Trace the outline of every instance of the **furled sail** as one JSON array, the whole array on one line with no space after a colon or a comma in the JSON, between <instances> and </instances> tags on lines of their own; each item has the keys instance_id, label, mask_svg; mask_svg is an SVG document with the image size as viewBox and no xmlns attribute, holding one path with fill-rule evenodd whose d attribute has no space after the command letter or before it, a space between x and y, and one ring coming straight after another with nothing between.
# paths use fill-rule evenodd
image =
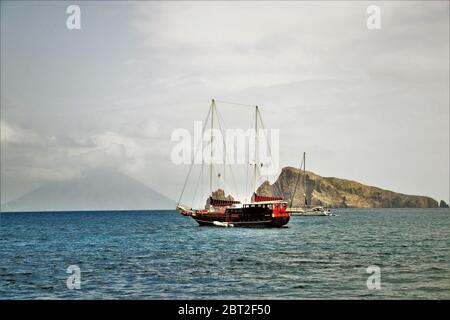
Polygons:
<instances>
[{"instance_id":1,"label":"furled sail","mask_svg":"<svg viewBox=\"0 0 450 320\"><path fill-rule=\"evenodd\" d=\"M273 201L280 201L284 199L281 197L263 196L258 195L255 193L254 193L252 198L253 202Z\"/></svg>"}]
</instances>

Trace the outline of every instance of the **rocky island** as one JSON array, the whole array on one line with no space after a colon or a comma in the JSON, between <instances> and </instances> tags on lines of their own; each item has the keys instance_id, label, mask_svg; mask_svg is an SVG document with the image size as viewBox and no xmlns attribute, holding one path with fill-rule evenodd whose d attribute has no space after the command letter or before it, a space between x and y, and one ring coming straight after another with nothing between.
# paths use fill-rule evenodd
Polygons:
<instances>
[{"instance_id":1,"label":"rocky island","mask_svg":"<svg viewBox=\"0 0 450 320\"><path fill-rule=\"evenodd\" d=\"M403 194L371 186L368 186L354 181L332 177L323 177L309 171L304 172L299 169L291 167L284 167L277 180L271 185L267 180L258 188L257 195L272 196L282 196L286 199L290 199L299 175L301 183L298 183L293 202L293 207L300 206L304 203L304 194L305 192L302 181L306 177L306 195L309 204L338 208L435 208L439 207L439 203L435 200L429 197Z\"/></svg>"}]
</instances>

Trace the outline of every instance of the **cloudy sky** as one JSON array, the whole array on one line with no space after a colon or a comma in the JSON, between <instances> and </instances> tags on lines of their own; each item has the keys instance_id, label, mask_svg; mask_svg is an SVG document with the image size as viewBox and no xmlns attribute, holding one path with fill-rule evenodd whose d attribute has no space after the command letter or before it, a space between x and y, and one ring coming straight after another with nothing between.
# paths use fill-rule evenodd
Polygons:
<instances>
[{"instance_id":1,"label":"cloudy sky","mask_svg":"<svg viewBox=\"0 0 450 320\"><path fill-rule=\"evenodd\" d=\"M305 1L273 2L118 2L81 2L81 30L68 30L66 8L74 2L1 2L1 202L4 203L51 181L69 179L90 168L113 167L176 199L189 166L173 164L170 157L172 147L171 134L177 128L193 129L193 121L204 119L212 98L260 105L266 127L280 129L280 165L298 166L302 151L308 153L308 169L321 175L346 178L404 193L424 195L449 201L449 3L426 1L375 2L381 8L381 30L369 30L366 25L368 7L373 2ZM251 118L251 110L218 106L231 118Z\"/></svg>"}]
</instances>

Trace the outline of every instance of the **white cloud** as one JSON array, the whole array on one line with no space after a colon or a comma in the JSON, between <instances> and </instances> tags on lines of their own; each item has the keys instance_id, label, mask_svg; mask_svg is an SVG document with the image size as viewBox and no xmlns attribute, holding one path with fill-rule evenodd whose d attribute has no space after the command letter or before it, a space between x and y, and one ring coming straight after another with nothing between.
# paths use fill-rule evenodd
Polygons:
<instances>
[{"instance_id":1,"label":"white cloud","mask_svg":"<svg viewBox=\"0 0 450 320\"><path fill-rule=\"evenodd\" d=\"M209 87L241 89L257 86L265 86L285 84L304 78L316 79L322 77L328 78L330 73L337 75L340 70L332 63L342 57L332 57L335 47L344 45L347 40L358 36L365 31L362 26L356 32L348 33L349 29L358 25L358 20L365 21L365 12L360 5L333 6L334 10L330 10L323 4L308 5L303 3L287 2L280 3L264 2L247 2L242 3L230 2L190 2L185 4L179 3L144 3L137 6L138 17L133 24L143 35L145 44L152 51L152 57L164 64L164 69L157 81L173 84L174 74L178 74L175 80L184 79L185 83L201 81ZM340 23L351 16L354 22L349 25ZM313 69L323 63L322 72ZM355 15L360 11L360 16Z\"/></svg>"},{"instance_id":2,"label":"white cloud","mask_svg":"<svg viewBox=\"0 0 450 320\"><path fill-rule=\"evenodd\" d=\"M30 130L26 130L16 125L13 125L2 120L1 125L2 161L2 170L9 171L13 170L17 175L26 175L31 179L39 180L43 182L48 181L68 179L78 175L85 170L98 167L111 167L115 169L132 175L142 171L148 164L148 159L159 151L153 148L149 139L156 133L155 128L156 124L151 121L144 121L135 131L125 127L124 130L127 134L109 131L90 134L83 138L74 139L66 136L46 136ZM20 171L14 170L19 167Z\"/></svg>"},{"instance_id":3,"label":"white cloud","mask_svg":"<svg viewBox=\"0 0 450 320\"><path fill-rule=\"evenodd\" d=\"M449 69L434 59L429 59L430 53L438 44L424 32L422 25L430 26L429 12L437 13L441 6L396 3L381 3L383 22L383 29L377 33L369 31L366 26L368 2L311 3L307 2L201 2L161 3L157 2L139 3L136 7L136 18L132 25L142 34L144 43L150 49L150 59L160 65L157 83L163 83L175 88L200 83L213 90L226 89L240 91L251 87L282 85L304 80L363 79L370 78L378 70L402 75L402 79L415 78L424 74ZM443 28L428 31L445 30L445 19L437 19ZM421 38L423 42L414 41L413 36ZM414 23L407 23L410 18Z\"/></svg>"},{"instance_id":4,"label":"white cloud","mask_svg":"<svg viewBox=\"0 0 450 320\"><path fill-rule=\"evenodd\" d=\"M22 128L18 126L11 125L2 119L0 122L0 139L1 143L6 144L36 144L40 143L39 137L35 133L30 130Z\"/></svg>"}]
</instances>

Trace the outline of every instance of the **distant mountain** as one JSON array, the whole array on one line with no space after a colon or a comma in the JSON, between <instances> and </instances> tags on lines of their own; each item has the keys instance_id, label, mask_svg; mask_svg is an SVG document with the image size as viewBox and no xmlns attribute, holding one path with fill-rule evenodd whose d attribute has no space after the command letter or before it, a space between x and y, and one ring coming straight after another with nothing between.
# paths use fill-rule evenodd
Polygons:
<instances>
[{"instance_id":1,"label":"distant mountain","mask_svg":"<svg viewBox=\"0 0 450 320\"><path fill-rule=\"evenodd\" d=\"M105 210L140 210L175 209L175 202L144 184L128 176L121 173L106 169L95 169L83 173L80 177L64 181L49 183L2 206L2 211L60 211Z\"/></svg>"},{"instance_id":2,"label":"distant mountain","mask_svg":"<svg viewBox=\"0 0 450 320\"><path fill-rule=\"evenodd\" d=\"M306 191L308 204L320 205L332 207L378 208L386 207L397 208L409 207L428 208L435 208L439 206L437 201L429 197L403 194L381 189L376 187L365 185L354 181L330 177L322 177L312 172L306 171ZM290 199L299 175L300 177L293 202L293 206L301 206L304 202L303 171L290 167L285 167L276 181L272 185L267 181L262 184L258 190L258 195L275 196L283 195L286 199Z\"/></svg>"}]
</instances>

